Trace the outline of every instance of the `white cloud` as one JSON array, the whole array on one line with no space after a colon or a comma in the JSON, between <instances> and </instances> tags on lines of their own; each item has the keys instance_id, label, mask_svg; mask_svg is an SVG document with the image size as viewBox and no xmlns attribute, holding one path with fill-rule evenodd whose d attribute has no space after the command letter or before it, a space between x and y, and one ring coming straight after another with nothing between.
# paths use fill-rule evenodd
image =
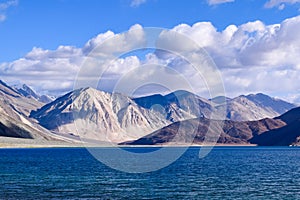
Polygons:
<instances>
[{"instance_id":1,"label":"white cloud","mask_svg":"<svg viewBox=\"0 0 300 200\"><path fill-rule=\"evenodd\" d=\"M295 4L300 2L300 0L268 0L270 1L266 2L264 6L266 7L264 8L271 8L278 7L279 10L283 10L285 8L285 4Z\"/></svg>"},{"instance_id":2,"label":"white cloud","mask_svg":"<svg viewBox=\"0 0 300 200\"><path fill-rule=\"evenodd\" d=\"M252 44L243 50L240 54L240 61L242 65L247 66L252 65L270 67L283 67L296 69L300 69L300 59L297 55L300 50L299 44L300 46L300 16L297 17L288 19L284 21L279 25L265 26L265 28L260 31L260 35L256 35Z\"/></svg>"},{"instance_id":3,"label":"white cloud","mask_svg":"<svg viewBox=\"0 0 300 200\"><path fill-rule=\"evenodd\" d=\"M214 5L226 3L234 2L236 0L207 0L208 4L210 5Z\"/></svg>"},{"instance_id":4,"label":"white cloud","mask_svg":"<svg viewBox=\"0 0 300 200\"><path fill-rule=\"evenodd\" d=\"M275 96L281 95L280 98L285 98L290 95L294 95L299 93L299 88L295 85L295 81L299 80L300 72L297 70L289 69L275 70L271 68L257 68L253 67L246 70L242 69L226 69L222 70L222 72L226 88L227 95L234 96L238 95L237 91L239 91L239 94L245 94L253 93L262 92ZM287 100L293 101L296 100L291 98Z\"/></svg>"},{"instance_id":5,"label":"white cloud","mask_svg":"<svg viewBox=\"0 0 300 200\"><path fill-rule=\"evenodd\" d=\"M103 34L100 34L94 38L88 41L84 47L83 48L83 52L86 54L100 54L109 56L109 55L117 53L121 54L131 49L145 45L146 43L142 26L137 24L130 27L130 28L127 32L118 34L114 34L113 32L109 31ZM109 39L112 38L114 39Z\"/></svg>"},{"instance_id":6,"label":"white cloud","mask_svg":"<svg viewBox=\"0 0 300 200\"><path fill-rule=\"evenodd\" d=\"M44 50L40 48L34 48L24 57L10 63L3 63L0 69L1 77L4 77L6 81L12 83L17 80L19 80L29 85L31 85L38 91L47 92L53 94L58 94L65 91L70 90L75 77L78 70L83 57L81 55L81 50L74 47L66 46L59 46L56 50L52 51L48 50Z\"/></svg>"},{"instance_id":7,"label":"white cloud","mask_svg":"<svg viewBox=\"0 0 300 200\"><path fill-rule=\"evenodd\" d=\"M215 27L210 23L206 22L197 23L192 26L182 24L172 29L189 37L199 45L207 50L219 67L224 68L256 66L267 67L280 67L284 66L292 68L299 68L299 59L297 55L299 50L300 38L300 15L299 17L291 18L284 21L280 24L276 24L267 26L260 21L249 22L238 27L233 25L229 26L223 31L217 31ZM166 36L164 45L174 49L174 43L170 36ZM191 42L191 44L186 43L179 48L184 48L185 52L189 48L193 49L195 44Z\"/></svg>"},{"instance_id":8,"label":"white cloud","mask_svg":"<svg viewBox=\"0 0 300 200\"><path fill-rule=\"evenodd\" d=\"M205 49L213 59L220 69L225 81L225 87L231 97L244 93L264 92L275 95L283 92L290 95L299 92L298 86L294 83L299 82L300 56L299 58L300 46L300 16L287 19L280 24L266 25L260 21L256 21L243 24L239 26L231 25L222 31L218 31L210 22L203 22L197 23L191 26L184 24L176 26L171 30L184 34L192 39L195 43L186 43L178 48L182 48L185 52L195 50L195 44L197 44ZM165 48L176 48L171 36L162 35L165 39L163 44ZM180 37L176 37L177 41L181 44Z\"/></svg>"},{"instance_id":9,"label":"white cloud","mask_svg":"<svg viewBox=\"0 0 300 200\"><path fill-rule=\"evenodd\" d=\"M229 96L258 92L262 92L276 96L288 98L292 101L298 101L300 92L298 84L300 75L300 16L284 20L279 24L266 25L260 21L249 22L239 26L231 25L219 32L210 22L198 22L191 26L185 24L181 24L168 31L162 32L157 42L157 47L181 52L183 56L190 59L192 63L199 64L203 67L202 76L206 79L210 77L213 84L214 78L205 67L205 60L199 46L204 48L218 66L223 77L226 91ZM6 81L21 80L32 86L38 91L48 91L53 94L71 90L76 76L80 69L88 77L96 77L103 72L103 89L109 90L122 75L143 65L156 64L166 66L190 78L190 81L198 82L198 93L204 94L205 85L203 81L199 81L197 74L186 61L163 51L158 51L147 54L145 59L141 60L136 56L132 55L117 59L113 62L97 61L96 69L81 68L82 62L96 55L118 55L134 48L142 47L145 43L145 35L144 28L139 25L133 25L128 32L116 34L110 31L99 35L91 39L81 48L69 46L61 46L54 50L46 50L39 48L34 48L22 58L12 62L0 64L0 76ZM135 78L141 78L146 74L140 74ZM174 32L179 33L186 36L174 34ZM154 72L147 70L149 74ZM136 80L133 75L132 81ZM190 41L183 38L188 37Z\"/></svg>"},{"instance_id":10,"label":"white cloud","mask_svg":"<svg viewBox=\"0 0 300 200\"><path fill-rule=\"evenodd\" d=\"M292 94L288 96L284 97L277 97L280 98L284 99L288 101L295 102L299 107L300 105L300 93L299 95L300 91L298 91L298 94Z\"/></svg>"},{"instance_id":11,"label":"white cloud","mask_svg":"<svg viewBox=\"0 0 300 200\"><path fill-rule=\"evenodd\" d=\"M11 8L9 7L17 6L18 4L18 0L11 0L1 3L0 4L0 22L2 22L6 20L7 19L6 14L7 9Z\"/></svg>"},{"instance_id":12,"label":"white cloud","mask_svg":"<svg viewBox=\"0 0 300 200\"><path fill-rule=\"evenodd\" d=\"M0 72L1 78L10 83L12 83L19 80L32 86L39 92L48 92L55 95L72 90L74 82L83 62L88 59L101 54L108 57L115 54L121 54L129 50L129 49L144 45L145 39L144 41L143 28L139 25L134 25L126 33L114 34L113 32L109 31L103 34L100 34L88 41L83 48L78 48L71 46L60 46L55 50L43 50L45 49L35 47L28 53L24 57L9 63L2 63L1 65ZM139 63L138 57L130 57L122 59L118 59L113 63L108 63L104 60L103 62L96 66L99 72L99 66L104 70L108 69L105 74L115 75L109 78L114 79L118 73L119 74L132 67L136 67ZM91 69L88 72L86 69L82 69L86 75L91 77L95 76L95 70ZM113 41L109 39L113 37Z\"/></svg>"},{"instance_id":13,"label":"white cloud","mask_svg":"<svg viewBox=\"0 0 300 200\"><path fill-rule=\"evenodd\" d=\"M146 3L147 0L132 0L130 6L133 7L138 7L142 4Z\"/></svg>"}]
</instances>

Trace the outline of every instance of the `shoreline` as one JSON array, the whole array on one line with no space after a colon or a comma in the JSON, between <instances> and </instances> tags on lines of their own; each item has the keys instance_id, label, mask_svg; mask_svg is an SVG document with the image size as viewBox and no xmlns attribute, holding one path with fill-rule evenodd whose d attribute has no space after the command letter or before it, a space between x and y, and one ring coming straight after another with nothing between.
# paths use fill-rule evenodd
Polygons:
<instances>
[{"instance_id":1,"label":"shoreline","mask_svg":"<svg viewBox=\"0 0 300 200\"><path fill-rule=\"evenodd\" d=\"M213 147L211 148L218 147L266 147L264 146L259 146L255 144L219 144L221 143L215 144L197 144L175 143L171 143L151 145L119 145L111 143L82 142L82 141L73 142L59 141L34 140L28 139L13 138L3 137L0 136L0 149L22 149L45 148L100 148L177 148L204 147ZM277 146L280 147L296 147L294 146ZM269 147L275 147L273 146L266 146Z\"/></svg>"},{"instance_id":2,"label":"shoreline","mask_svg":"<svg viewBox=\"0 0 300 200\"><path fill-rule=\"evenodd\" d=\"M49 141L42 139L32 139L16 138L0 136L0 149L15 148L149 148L153 147L157 148L168 147L204 147L225 146L231 147L254 146L258 146L251 144L197 144L175 143L170 143L150 145L118 145L117 143L113 143L96 141L82 141L78 140L73 142L60 140L54 141Z\"/></svg>"},{"instance_id":3,"label":"shoreline","mask_svg":"<svg viewBox=\"0 0 300 200\"><path fill-rule=\"evenodd\" d=\"M42 148L92 148L180 148L201 147L213 147L211 148L218 147L260 147L256 145L251 145L236 144L238 145L230 144L226 144L206 145L194 145L196 144L190 145L101 145L103 146L97 145L87 145L81 144L83 145L73 144L68 145L54 144L48 144L44 145L38 144L34 145L24 144L6 144L0 143L0 149L32 149L37 148L35 149Z\"/></svg>"}]
</instances>

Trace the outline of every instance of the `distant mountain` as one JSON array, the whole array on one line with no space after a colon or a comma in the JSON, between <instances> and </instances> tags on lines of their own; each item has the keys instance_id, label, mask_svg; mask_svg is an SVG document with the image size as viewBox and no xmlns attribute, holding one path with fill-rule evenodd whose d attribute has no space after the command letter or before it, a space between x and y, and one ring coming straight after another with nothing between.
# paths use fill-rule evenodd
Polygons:
<instances>
[{"instance_id":1,"label":"distant mountain","mask_svg":"<svg viewBox=\"0 0 300 200\"><path fill-rule=\"evenodd\" d=\"M260 93L256 94L252 94L245 96L246 98L255 103L261 107L264 107L265 109L269 109L276 112L277 113L282 114L296 107L296 105L282 100L281 99L273 98L264 94Z\"/></svg>"},{"instance_id":2,"label":"distant mountain","mask_svg":"<svg viewBox=\"0 0 300 200\"><path fill-rule=\"evenodd\" d=\"M16 90L0 80L0 136L22 138L34 139L45 140L58 140L59 137L54 136L51 132L46 129L42 127L34 120L29 118L29 115L32 110L35 110L43 105L42 103L37 101L34 99L25 97Z\"/></svg>"},{"instance_id":3,"label":"distant mountain","mask_svg":"<svg viewBox=\"0 0 300 200\"><path fill-rule=\"evenodd\" d=\"M77 135L79 133L82 138L104 141L120 142L129 139L135 139L169 124L171 122L167 120L158 112L154 110L150 110L139 106L132 100L128 97L117 93L112 94L89 88L75 90L69 93L44 106L36 111L32 111L31 116L39 121L39 123L48 129L60 132L60 133Z\"/></svg>"},{"instance_id":4,"label":"distant mountain","mask_svg":"<svg viewBox=\"0 0 300 200\"><path fill-rule=\"evenodd\" d=\"M6 83L1 80L0 81L0 94L5 95L13 96L14 97L19 97L20 95L18 92L11 87L6 84Z\"/></svg>"},{"instance_id":5,"label":"distant mountain","mask_svg":"<svg viewBox=\"0 0 300 200\"><path fill-rule=\"evenodd\" d=\"M32 98L43 103L49 103L54 100L54 99L46 95L40 95L36 93L33 89L25 84L24 84L20 86L14 86L15 90L17 91L24 96L28 98Z\"/></svg>"},{"instance_id":6,"label":"distant mountain","mask_svg":"<svg viewBox=\"0 0 300 200\"><path fill-rule=\"evenodd\" d=\"M39 96L38 100L41 102L46 104L51 102L56 99L55 98L54 96L42 95L40 96Z\"/></svg>"},{"instance_id":7,"label":"distant mountain","mask_svg":"<svg viewBox=\"0 0 300 200\"><path fill-rule=\"evenodd\" d=\"M260 93L258 94L244 95L231 99L227 98L226 101L227 105L217 106L216 109L226 109L226 118L231 120L238 121L242 121L257 120L265 118L271 118L276 117L286 112L291 109L296 107L296 105L289 103L279 99L272 98L266 95Z\"/></svg>"},{"instance_id":8,"label":"distant mountain","mask_svg":"<svg viewBox=\"0 0 300 200\"><path fill-rule=\"evenodd\" d=\"M27 97L31 97L37 99L39 98L39 95L31 88L25 84L21 85L23 86L17 87L19 86L14 86L15 89L24 96Z\"/></svg>"},{"instance_id":9,"label":"distant mountain","mask_svg":"<svg viewBox=\"0 0 300 200\"><path fill-rule=\"evenodd\" d=\"M222 96L207 100L187 91L176 91L165 96L159 95L154 95L143 97L133 99L137 104L147 109L153 109L158 108L165 113L167 119L173 122L200 117L210 118L211 113L216 109L216 113L226 111L226 119L230 120L239 121L259 120L265 118L272 118L280 115L297 106L282 100L273 98L263 94L242 95L233 99Z\"/></svg>"},{"instance_id":10,"label":"distant mountain","mask_svg":"<svg viewBox=\"0 0 300 200\"><path fill-rule=\"evenodd\" d=\"M179 90L164 96L160 95L155 95L144 97L137 98L133 99L138 105L147 109L156 109L164 115L165 115L166 119L172 122L182 121L182 120L205 116L205 117L209 118L212 111L213 107L209 101L194 94L186 91Z\"/></svg>"},{"instance_id":11,"label":"distant mountain","mask_svg":"<svg viewBox=\"0 0 300 200\"><path fill-rule=\"evenodd\" d=\"M0 81L0 110L10 116L17 119L20 119L20 116L24 116L26 117L30 115L31 110L35 110L43 105L42 103L37 101L34 99L30 99L25 97L16 90L8 85L2 81Z\"/></svg>"}]
</instances>

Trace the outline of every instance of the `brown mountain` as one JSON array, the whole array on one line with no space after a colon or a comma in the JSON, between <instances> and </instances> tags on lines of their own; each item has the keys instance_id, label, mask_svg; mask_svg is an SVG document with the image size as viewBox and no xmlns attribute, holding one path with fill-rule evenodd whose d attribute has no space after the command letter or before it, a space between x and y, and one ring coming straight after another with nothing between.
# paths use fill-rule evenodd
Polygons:
<instances>
[{"instance_id":1,"label":"brown mountain","mask_svg":"<svg viewBox=\"0 0 300 200\"><path fill-rule=\"evenodd\" d=\"M265 132L263 134L253 137L250 141L250 142L265 146L277 146L296 145L300 145L300 108L295 108L284 114L274 119L276 120L280 120L286 124L287 125L280 127L282 128L275 129L271 131Z\"/></svg>"},{"instance_id":2,"label":"brown mountain","mask_svg":"<svg viewBox=\"0 0 300 200\"><path fill-rule=\"evenodd\" d=\"M212 137L215 133L219 133L215 135L218 136L217 143L222 144L256 144L262 146L278 145L282 146L291 145L296 145L300 144L300 108L296 108L276 118L272 119L268 118L256 121L248 121L242 122L226 120L224 121L211 120L204 118L198 118L174 123L150 134L137 140L122 143L122 144L135 145L144 145L167 144L187 144L191 141L196 144L204 144L205 138ZM209 134L207 134L209 130L213 130Z\"/></svg>"}]
</instances>

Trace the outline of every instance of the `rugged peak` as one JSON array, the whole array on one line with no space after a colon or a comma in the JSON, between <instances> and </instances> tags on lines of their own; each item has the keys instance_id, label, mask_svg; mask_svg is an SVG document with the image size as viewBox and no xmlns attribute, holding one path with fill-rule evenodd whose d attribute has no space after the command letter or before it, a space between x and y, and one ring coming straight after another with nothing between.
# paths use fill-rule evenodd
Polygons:
<instances>
[{"instance_id":1,"label":"rugged peak","mask_svg":"<svg viewBox=\"0 0 300 200\"><path fill-rule=\"evenodd\" d=\"M96 89L92 87L88 87L84 88L81 88L73 91L78 95L76 96L84 95L97 96L101 95L106 96L112 96L112 93L107 92ZM117 92L116 94L118 94Z\"/></svg>"},{"instance_id":2,"label":"rugged peak","mask_svg":"<svg viewBox=\"0 0 300 200\"><path fill-rule=\"evenodd\" d=\"M111 141L120 141L126 138L131 139L142 136L141 134L145 134L162 127L168 124L169 122L153 112L139 106L127 96L117 93L113 93L113 94L91 88L82 88L69 93L59 98L53 102L32 113L31 116L38 120L43 126L49 129L61 132L66 134L70 133L77 134L77 130L80 134L80 135L87 139L104 140L107 138Z\"/></svg>"},{"instance_id":3,"label":"rugged peak","mask_svg":"<svg viewBox=\"0 0 300 200\"><path fill-rule=\"evenodd\" d=\"M250 94L246 96L244 96L250 100L253 100L258 102L269 101L276 101L276 99L269 96L265 94L261 93L256 93L258 94Z\"/></svg>"},{"instance_id":4,"label":"rugged peak","mask_svg":"<svg viewBox=\"0 0 300 200\"><path fill-rule=\"evenodd\" d=\"M102 91L94 89L95 88L89 87L85 87L87 88L82 88L81 91L84 92L91 93L98 92L102 92Z\"/></svg>"},{"instance_id":5,"label":"rugged peak","mask_svg":"<svg viewBox=\"0 0 300 200\"><path fill-rule=\"evenodd\" d=\"M23 84L22 87L23 90L25 91L30 95L36 98L38 98L38 96L36 92L30 87L25 84Z\"/></svg>"},{"instance_id":6,"label":"rugged peak","mask_svg":"<svg viewBox=\"0 0 300 200\"><path fill-rule=\"evenodd\" d=\"M23 85L14 85L13 87L15 91L16 91L25 97L30 98L32 98L40 102L44 103L48 103L52 101L53 99L46 95L40 95L29 86L25 84L21 84Z\"/></svg>"},{"instance_id":7,"label":"rugged peak","mask_svg":"<svg viewBox=\"0 0 300 200\"><path fill-rule=\"evenodd\" d=\"M280 114L284 113L291 109L296 107L296 105L289 103L279 99L277 99L261 93L257 93L259 94L245 96L247 99L255 103L260 106L268 109L272 109L276 112Z\"/></svg>"},{"instance_id":8,"label":"rugged peak","mask_svg":"<svg viewBox=\"0 0 300 200\"><path fill-rule=\"evenodd\" d=\"M257 94L252 94L246 95L250 97L256 96L257 97L258 96L271 98L267 95L262 93L255 93Z\"/></svg>"},{"instance_id":9,"label":"rugged peak","mask_svg":"<svg viewBox=\"0 0 300 200\"><path fill-rule=\"evenodd\" d=\"M5 93L3 94L8 95L14 97L19 97L22 95L17 91L13 89L13 88L9 86L4 82L1 80L0 81L0 92Z\"/></svg>"},{"instance_id":10,"label":"rugged peak","mask_svg":"<svg viewBox=\"0 0 300 200\"><path fill-rule=\"evenodd\" d=\"M170 93L165 96L167 99L180 98L184 98L188 96L198 97L198 96L188 91L184 90L177 90L175 91Z\"/></svg>"}]
</instances>

